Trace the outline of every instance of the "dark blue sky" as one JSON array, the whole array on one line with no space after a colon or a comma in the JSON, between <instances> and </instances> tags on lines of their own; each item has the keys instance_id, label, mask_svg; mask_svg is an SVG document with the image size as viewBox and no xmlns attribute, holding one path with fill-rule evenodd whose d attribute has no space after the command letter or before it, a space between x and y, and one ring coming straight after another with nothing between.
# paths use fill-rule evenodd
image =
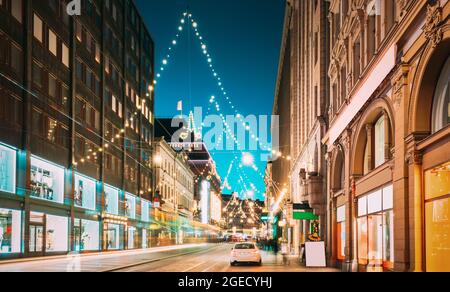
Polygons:
<instances>
[{"instance_id":1,"label":"dark blue sky","mask_svg":"<svg viewBox=\"0 0 450 292\"><path fill-rule=\"evenodd\" d=\"M274 93L278 64L284 13L284 0L135 0L155 42L156 47L155 58L156 66L160 67L162 61L166 56L167 50L175 36L183 14L188 6L198 24L198 28L213 60L215 71L220 74L224 86L237 110L244 115L269 115L272 111ZM171 117L177 114L176 108L178 100L183 100L185 114L195 106L203 106L203 112L207 111L210 96L215 95L221 105L223 114L233 114L232 109L227 106L212 75L199 44L192 31L189 35L186 29L180 35L180 39L174 49L168 64L156 87L156 117ZM220 175L224 178L234 153L213 153ZM260 192L264 192L264 182L252 168L242 168L246 175ZM229 181L232 186L240 190L238 182L239 176L237 170L233 170ZM264 172L265 162L259 161L259 153L254 153L260 172Z\"/></svg>"}]
</instances>

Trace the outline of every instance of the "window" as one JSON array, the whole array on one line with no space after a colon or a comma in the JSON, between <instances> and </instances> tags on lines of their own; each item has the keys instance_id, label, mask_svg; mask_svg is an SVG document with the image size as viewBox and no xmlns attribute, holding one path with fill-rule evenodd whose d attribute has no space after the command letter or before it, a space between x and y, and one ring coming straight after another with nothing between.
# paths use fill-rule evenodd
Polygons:
<instances>
[{"instance_id":1,"label":"window","mask_svg":"<svg viewBox=\"0 0 450 292\"><path fill-rule=\"evenodd\" d=\"M62 44L62 63L67 67L69 67L69 50L67 46L63 43Z\"/></svg>"},{"instance_id":2,"label":"window","mask_svg":"<svg viewBox=\"0 0 450 292\"><path fill-rule=\"evenodd\" d=\"M91 179L75 173L75 189L74 198L75 206L85 208L83 209L96 210L96 182Z\"/></svg>"},{"instance_id":3,"label":"window","mask_svg":"<svg viewBox=\"0 0 450 292\"><path fill-rule=\"evenodd\" d=\"M145 222L149 222L149 211L150 205L148 201L142 200L141 203L141 220Z\"/></svg>"},{"instance_id":4,"label":"window","mask_svg":"<svg viewBox=\"0 0 450 292\"><path fill-rule=\"evenodd\" d=\"M99 222L87 220L75 219L74 230L74 247L75 251L95 251L99 250L99 244L100 240L99 235L100 227Z\"/></svg>"},{"instance_id":5,"label":"window","mask_svg":"<svg viewBox=\"0 0 450 292\"><path fill-rule=\"evenodd\" d=\"M130 217L128 218L135 219L136 217L136 197L130 194L126 194L125 199L125 216Z\"/></svg>"},{"instance_id":6,"label":"window","mask_svg":"<svg viewBox=\"0 0 450 292\"><path fill-rule=\"evenodd\" d=\"M450 56L446 62L439 78L433 102L432 122L433 120L432 129L433 133L437 132L445 127L450 124Z\"/></svg>"},{"instance_id":7,"label":"window","mask_svg":"<svg viewBox=\"0 0 450 292\"><path fill-rule=\"evenodd\" d=\"M393 201L393 186L390 185L371 193L358 199L358 254L358 262L362 265L367 265L367 269L371 271L378 271L389 270L393 268L394 258L394 224Z\"/></svg>"},{"instance_id":8,"label":"window","mask_svg":"<svg viewBox=\"0 0 450 292\"><path fill-rule=\"evenodd\" d=\"M115 96L113 94L111 99L112 101L112 110L113 112L117 113L117 100Z\"/></svg>"},{"instance_id":9,"label":"window","mask_svg":"<svg viewBox=\"0 0 450 292\"><path fill-rule=\"evenodd\" d=\"M49 29L48 33L49 41L48 48L51 53L55 56L57 56L57 39L56 35L53 31Z\"/></svg>"},{"instance_id":10,"label":"window","mask_svg":"<svg viewBox=\"0 0 450 292\"><path fill-rule=\"evenodd\" d=\"M13 0L9 3L11 3L11 13L14 18L19 22L22 23L22 0Z\"/></svg>"},{"instance_id":11,"label":"window","mask_svg":"<svg viewBox=\"0 0 450 292\"><path fill-rule=\"evenodd\" d=\"M57 95L57 82L56 77L52 76L54 75L49 74L48 83L49 81L48 88L48 92L49 96L55 99L56 99Z\"/></svg>"},{"instance_id":12,"label":"window","mask_svg":"<svg viewBox=\"0 0 450 292\"><path fill-rule=\"evenodd\" d=\"M341 260L345 260L346 237L346 209L345 205L340 207L337 210L337 259L343 261Z\"/></svg>"},{"instance_id":13,"label":"window","mask_svg":"<svg viewBox=\"0 0 450 292\"><path fill-rule=\"evenodd\" d=\"M47 118L46 122L47 134L47 140L53 143L57 142L56 141L57 132L57 128L58 124L57 121L51 118Z\"/></svg>"},{"instance_id":14,"label":"window","mask_svg":"<svg viewBox=\"0 0 450 292\"><path fill-rule=\"evenodd\" d=\"M450 240L450 197L447 195L450 194L450 161L425 172L425 210L426 260L426 272L450 272L449 252Z\"/></svg>"},{"instance_id":15,"label":"window","mask_svg":"<svg viewBox=\"0 0 450 292\"><path fill-rule=\"evenodd\" d=\"M385 134L385 120L384 116L381 116L375 125L375 139L374 137L375 151L375 169L385 163L385 142L386 141Z\"/></svg>"},{"instance_id":16,"label":"window","mask_svg":"<svg viewBox=\"0 0 450 292\"><path fill-rule=\"evenodd\" d=\"M16 151L8 147L2 146L0 143L0 191L11 193L15 193L16 183ZM0 231L0 237L2 234Z\"/></svg>"},{"instance_id":17,"label":"window","mask_svg":"<svg viewBox=\"0 0 450 292\"><path fill-rule=\"evenodd\" d=\"M384 5L385 3L384 10L384 15L385 13L384 22L384 34L387 35L388 33L394 25L396 20L397 9L397 5L395 0L384 0Z\"/></svg>"},{"instance_id":18,"label":"window","mask_svg":"<svg viewBox=\"0 0 450 292\"><path fill-rule=\"evenodd\" d=\"M38 41L42 43L43 41L43 24L41 19L35 14L34 15L34 36Z\"/></svg>"},{"instance_id":19,"label":"window","mask_svg":"<svg viewBox=\"0 0 450 292\"><path fill-rule=\"evenodd\" d=\"M354 86L358 80L360 76L361 70L361 54L360 50L361 50L360 40L356 40L353 47L353 70Z\"/></svg>"},{"instance_id":20,"label":"window","mask_svg":"<svg viewBox=\"0 0 450 292\"><path fill-rule=\"evenodd\" d=\"M16 45L13 42L11 45L11 68L18 74L20 74L22 70L22 61L23 59L22 52L21 48Z\"/></svg>"},{"instance_id":21,"label":"window","mask_svg":"<svg viewBox=\"0 0 450 292\"><path fill-rule=\"evenodd\" d=\"M63 252L68 251L69 246L68 245L69 240L68 239L69 232L68 231L69 222L67 217L54 216L50 215L46 215L46 252Z\"/></svg>"},{"instance_id":22,"label":"window","mask_svg":"<svg viewBox=\"0 0 450 292\"><path fill-rule=\"evenodd\" d=\"M30 181L31 196L41 199L57 202L62 204L64 201L64 168L55 165L47 162L36 157L32 156L31 159L31 176Z\"/></svg>"},{"instance_id":23,"label":"window","mask_svg":"<svg viewBox=\"0 0 450 292\"><path fill-rule=\"evenodd\" d=\"M119 215L119 193L118 189L105 185L104 189L105 197L104 207L106 212L109 214L115 215Z\"/></svg>"},{"instance_id":24,"label":"window","mask_svg":"<svg viewBox=\"0 0 450 292\"><path fill-rule=\"evenodd\" d=\"M21 211L12 210L8 209L0 209L0 255L9 254L16 254L21 252L22 220L22 216Z\"/></svg>"},{"instance_id":25,"label":"window","mask_svg":"<svg viewBox=\"0 0 450 292\"><path fill-rule=\"evenodd\" d=\"M82 25L78 22L76 22L76 37L79 42L82 42Z\"/></svg>"}]
</instances>

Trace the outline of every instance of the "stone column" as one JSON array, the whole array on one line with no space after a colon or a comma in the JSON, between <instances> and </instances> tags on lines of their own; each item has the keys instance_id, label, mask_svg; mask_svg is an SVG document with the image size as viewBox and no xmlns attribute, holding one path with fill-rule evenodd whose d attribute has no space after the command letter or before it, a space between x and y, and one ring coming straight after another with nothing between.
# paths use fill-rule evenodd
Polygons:
<instances>
[{"instance_id":1,"label":"stone column","mask_svg":"<svg viewBox=\"0 0 450 292\"><path fill-rule=\"evenodd\" d=\"M424 270L423 266L424 260L424 225L423 221L424 215L424 205L423 182L422 155L419 151L413 150L408 153L407 161L409 165L413 186L413 190L410 194L413 198L413 223L414 253L413 272L423 272Z\"/></svg>"}]
</instances>

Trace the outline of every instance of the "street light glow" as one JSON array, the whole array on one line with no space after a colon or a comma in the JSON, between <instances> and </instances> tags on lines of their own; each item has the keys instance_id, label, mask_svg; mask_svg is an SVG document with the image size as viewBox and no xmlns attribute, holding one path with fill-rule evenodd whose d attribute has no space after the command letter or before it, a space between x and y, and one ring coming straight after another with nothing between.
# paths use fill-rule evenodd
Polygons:
<instances>
[{"instance_id":1,"label":"street light glow","mask_svg":"<svg viewBox=\"0 0 450 292\"><path fill-rule=\"evenodd\" d=\"M254 158L252 154L247 152L248 153L243 153L242 161L243 165L248 166L249 166L253 165L254 161Z\"/></svg>"}]
</instances>

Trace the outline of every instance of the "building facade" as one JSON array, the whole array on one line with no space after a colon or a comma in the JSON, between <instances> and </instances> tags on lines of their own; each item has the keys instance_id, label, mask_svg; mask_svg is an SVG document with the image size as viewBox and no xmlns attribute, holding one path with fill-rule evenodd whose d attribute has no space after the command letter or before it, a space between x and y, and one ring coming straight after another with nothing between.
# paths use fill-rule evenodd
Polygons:
<instances>
[{"instance_id":1,"label":"building facade","mask_svg":"<svg viewBox=\"0 0 450 292\"><path fill-rule=\"evenodd\" d=\"M328 15L329 3L325 1L289 1L291 21L289 27L291 52L290 56L291 88L291 139L290 156L292 160L290 171L290 189L293 204L302 204L311 209L305 211L315 213L320 223L320 237L325 240L327 233L327 211L326 188L327 169L325 159L325 150L322 144L322 140L326 133L327 127L329 100L329 79L327 75L329 60L329 32ZM295 220L291 217L290 225L293 226L292 243L295 253L299 253L300 247L310 232L310 220Z\"/></svg>"},{"instance_id":2,"label":"building facade","mask_svg":"<svg viewBox=\"0 0 450 292\"><path fill-rule=\"evenodd\" d=\"M265 176L266 190L267 200L273 204L268 205L270 221L267 224L273 227L273 237L288 240L292 231L291 227L288 223L289 216L288 212L292 209L292 198L289 190L291 161L285 158L290 157L291 138L290 134L291 128L291 92L290 88L291 82L290 60L291 50L291 36L289 27L291 22L291 8L287 5L280 55L278 73L275 92L275 99L273 109L273 116L279 116L279 121L278 125L273 124L271 129L273 138L278 135L279 138L278 145L272 145L273 155L268 167L270 174ZM280 229L281 225L284 228Z\"/></svg>"},{"instance_id":3,"label":"building facade","mask_svg":"<svg viewBox=\"0 0 450 292\"><path fill-rule=\"evenodd\" d=\"M322 140L327 147L329 220L331 228L328 240L328 249L332 262L348 270L371 271L450 271L448 250L450 227L449 176L450 114L449 101L450 61L450 2L445 0L431 1L422 0L402 1L377 0L373 1L358 1L334 0L330 3L328 18L330 22L331 58L328 74L331 81L330 125L327 136Z\"/></svg>"},{"instance_id":4,"label":"building facade","mask_svg":"<svg viewBox=\"0 0 450 292\"><path fill-rule=\"evenodd\" d=\"M194 123L193 113L191 113L187 120L185 117L161 118L156 120L155 135L164 139L177 152L187 154L188 163L191 170L195 175L194 184L194 200L193 204L194 216L194 220L206 225L210 224L218 226L221 220L221 179L217 172L215 161L208 150L205 143L198 137Z\"/></svg>"},{"instance_id":5,"label":"building facade","mask_svg":"<svg viewBox=\"0 0 450 292\"><path fill-rule=\"evenodd\" d=\"M154 43L132 1L82 1L81 15L72 17L66 13L67 1L4 0L0 2L0 171L0 257L37 256L77 251L82 252L142 248L148 247L150 240L149 221L151 211L152 173L152 154L154 97L152 92Z\"/></svg>"},{"instance_id":6,"label":"building facade","mask_svg":"<svg viewBox=\"0 0 450 292\"><path fill-rule=\"evenodd\" d=\"M195 174L192 172L188 163L188 157L186 153L182 152L177 152L162 138L156 138L154 152L155 150L155 174L157 190L162 201L161 209L170 213L176 213L191 220L193 219L194 203L194 186Z\"/></svg>"}]
</instances>

